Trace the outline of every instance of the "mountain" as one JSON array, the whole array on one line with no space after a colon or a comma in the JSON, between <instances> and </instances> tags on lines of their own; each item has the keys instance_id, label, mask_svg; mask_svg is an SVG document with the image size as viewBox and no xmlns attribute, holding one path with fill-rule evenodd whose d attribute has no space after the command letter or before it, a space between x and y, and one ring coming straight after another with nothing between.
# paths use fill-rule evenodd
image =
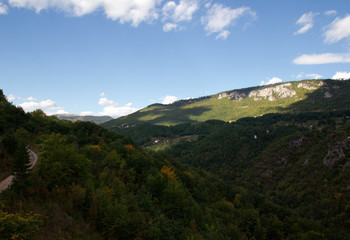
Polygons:
<instances>
[{"instance_id":1,"label":"mountain","mask_svg":"<svg viewBox=\"0 0 350 240\"><path fill-rule=\"evenodd\" d=\"M92 116L86 115L88 116L83 116L72 114L57 114L53 116L55 116L59 119L64 120L68 120L73 122L78 121L95 122L93 123L99 124L112 120L113 118L109 116Z\"/></svg>"},{"instance_id":2,"label":"mountain","mask_svg":"<svg viewBox=\"0 0 350 240\"><path fill-rule=\"evenodd\" d=\"M311 216L302 216L291 208L276 204L264 196L237 185L224 181L202 169L183 164L166 154L145 151L126 136L105 129L93 123L80 121L72 122L59 120L55 117L46 115L40 109L28 114L8 102L0 89L0 170L3 178L9 173L17 175L10 167L26 145L39 155L38 163L33 169L29 170L8 189L0 193L0 239L167 239L171 240L180 239L331 239L347 239L341 228L346 215L338 218L340 225L321 222Z\"/></svg>"},{"instance_id":3,"label":"mountain","mask_svg":"<svg viewBox=\"0 0 350 240\"><path fill-rule=\"evenodd\" d=\"M281 113L267 114L256 118L252 117L243 118L231 123L218 120L210 120L198 123L186 123L168 127L159 125L141 124L131 128L118 129L124 134L130 137L149 151L156 151L180 162L197 168L204 169L219 177L229 184L246 188L253 192L260 194L276 204L293 210L301 217L314 219L320 223L338 229L329 235L326 239L346 239L350 237L350 209L348 204L350 200L350 110L335 110L327 112ZM323 239L320 235L314 239Z\"/></svg>"},{"instance_id":4,"label":"mountain","mask_svg":"<svg viewBox=\"0 0 350 240\"><path fill-rule=\"evenodd\" d=\"M233 121L245 117L254 117L263 115L269 113L295 113L302 112L349 109L350 99L350 81L324 80L304 80L302 81L290 82L258 87L254 87L228 91L205 97L185 100L181 100L169 105L155 104L149 106L134 113L102 124L106 128L115 130L134 126L138 124L146 123L169 126L185 123L196 122L203 122L207 120L213 119L225 121Z\"/></svg>"},{"instance_id":5,"label":"mountain","mask_svg":"<svg viewBox=\"0 0 350 240\"><path fill-rule=\"evenodd\" d=\"M126 117L107 122L104 126L128 136L149 151L159 153L184 164L205 170L219 177L226 183L246 188L255 193L262 195L275 204L285 207L295 212L301 217L314 220L324 226L333 226L337 230L327 235L309 236L304 239L348 239L350 235L350 158L350 81L318 80L305 80L296 82L284 83L267 86L228 91L198 99L180 101L170 105L152 105Z\"/></svg>"}]
</instances>

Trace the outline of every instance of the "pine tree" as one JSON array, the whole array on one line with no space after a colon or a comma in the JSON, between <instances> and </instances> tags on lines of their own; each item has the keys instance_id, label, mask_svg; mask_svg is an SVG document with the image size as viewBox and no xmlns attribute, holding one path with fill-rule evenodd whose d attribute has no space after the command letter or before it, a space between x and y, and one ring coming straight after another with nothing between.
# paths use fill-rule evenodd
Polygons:
<instances>
[{"instance_id":1,"label":"pine tree","mask_svg":"<svg viewBox=\"0 0 350 240\"><path fill-rule=\"evenodd\" d=\"M19 143L12 163L11 171L12 169L12 174L14 177L13 182L15 190L22 194L22 190L25 188L26 184L26 180L29 174L28 171L29 166L30 162L28 151L23 143Z\"/></svg>"}]
</instances>

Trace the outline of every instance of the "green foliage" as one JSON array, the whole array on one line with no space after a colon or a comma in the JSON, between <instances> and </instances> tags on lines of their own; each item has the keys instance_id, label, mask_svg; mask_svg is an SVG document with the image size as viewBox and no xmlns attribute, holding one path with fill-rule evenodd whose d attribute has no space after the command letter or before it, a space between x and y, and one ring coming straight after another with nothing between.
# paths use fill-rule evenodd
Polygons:
<instances>
[{"instance_id":1,"label":"green foliage","mask_svg":"<svg viewBox=\"0 0 350 240\"><path fill-rule=\"evenodd\" d=\"M26 185L27 178L29 174L29 164L30 164L28 151L23 143L19 143L17 147L14 158L12 162L12 166L11 171L12 169L12 175L14 176L13 181L14 187L16 191L20 192L25 188L27 184Z\"/></svg>"},{"instance_id":2,"label":"green foliage","mask_svg":"<svg viewBox=\"0 0 350 240\"><path fill-rule=\"evenodd\" d=\"M69 186L73 184L82 183L87 183L91 178L89 174L89 170L91 163L84 155L77 153L73 146L66 144L66 138L58 134L52 134L45 142L43 151L41 155L41 162L39 166L39 172L40 176L44 178L48 189L52 189L54 187L65 187Z\"/></svg>"},{"instance_id":3,"label":"green foliage","mask_svg":"<svg viewBox=\"0 0 350 240\"><path fill-rule=\"evenodd\" d=\"M37 214L27 213L10 213L0 210L0 239L33 239L33 233L37 232L43 224L43 220L41 216Z\"/></svg>"},{"instance_id":4,"label":"green foliage","mask_svg":"<svg viewBox=\"0 0 350 240\"><path fill-rule=\"evenodd\" d=\"M346 113L334 112L324 115L317 113L294 115L271 114L260 118L245 118L231 124L221 121L213 120L202 123L182 124L173 127L141 126L142 132L130 131L138 142L148 143L153 140L147 136L154 132L152 137L160 137L164 140L175 139L167 152L146 152L127 137L105 129L92 123L61 121L54 117L48 117L41 111L22 115L22 111L3 101L8 108L0 118L9 129L3 129L1 147L2 152L12 163L16 150L12 153L10 148L19 144L19 137L30 141L33 149L40 155L39 162L28 177L27 188L23 191L24 201L12 190L3 191L0 195L0 220L0 232L5 238L64 239L311 239L315 238L344 239L348 238L349 198L342 184L349 181L349 176L344 168L347 158L335 162L332 168L324 168L318 157L327 153L326 145L334 146L347 135L342 126L347 123ZM303 136L306 137L298 149L292 144ZM16 126L8 121L15 116L21 116ZM186 108L186 102L180 102L173 106ZM207 98L192 102L196 104L211 99ZM195 111L200 116L202 109L198 107ZM308 165L303 165L306 158L310 159ZM274 174L262 176L269 170ZM287 162L281 159L288 153ZM161 106L154 104L153 109ZM26 226L21 223L26 219ZM349 152L345 150L346 157Z\"/></svg>"}]
</instances>

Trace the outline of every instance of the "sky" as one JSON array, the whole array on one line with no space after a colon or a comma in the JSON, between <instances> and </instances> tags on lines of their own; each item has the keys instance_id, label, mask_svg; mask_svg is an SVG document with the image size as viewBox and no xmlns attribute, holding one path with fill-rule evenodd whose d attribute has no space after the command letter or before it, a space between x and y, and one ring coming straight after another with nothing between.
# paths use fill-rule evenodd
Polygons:
<instances>
[{"instance_id":1,"label":"sky","mask_svg":"<svg viewBox=\"0 0 350 240\"><path fill-rule=\"evenodd\" d=\"M115 118L131 113L154 103L168 104L177 100L205 96L228 90L306 79L350 79L350 0L295 0L291 1L271 0L64 0L0 0L0 85L9 101L29 112L39 108L48 114L63 113L86 115L108 115Z\"/></svg>"}]
</instances>

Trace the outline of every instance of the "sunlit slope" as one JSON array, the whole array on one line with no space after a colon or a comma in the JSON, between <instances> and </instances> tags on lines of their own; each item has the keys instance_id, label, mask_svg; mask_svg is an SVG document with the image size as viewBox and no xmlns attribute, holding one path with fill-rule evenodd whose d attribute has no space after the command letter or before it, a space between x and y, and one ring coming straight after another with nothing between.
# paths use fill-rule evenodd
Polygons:
<instances>
[{"instance_id":1,"label":"sunlit slope","mask_svg":"<svg viewBox=\"0 0 350 240\"><path fill-rule=\"evenodd\" d=\"M263 115L269 113L301 112L318 111L325 111L345 109L349 108L350 98L349 92L350 86L350 81L322 80L305 80L293 82L283 83L266 86L241 89L222 92L211 96L194 99L182 100L169 105L155 104L151 105L132 114L104 123L103 126L107 128L122 128L142 123L148 123L168 126L191 122L201 122L212 119L227 121L234 121L243 117L251 117Z\"/></svg>"}]
</instances>

